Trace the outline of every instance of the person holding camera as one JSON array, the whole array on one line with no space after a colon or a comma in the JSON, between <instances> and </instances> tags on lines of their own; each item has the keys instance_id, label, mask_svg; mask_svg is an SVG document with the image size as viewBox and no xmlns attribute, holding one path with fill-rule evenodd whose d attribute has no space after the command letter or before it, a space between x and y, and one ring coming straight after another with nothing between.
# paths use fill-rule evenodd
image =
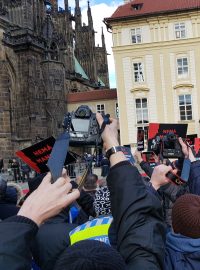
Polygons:
<instances>
[{"instance_id":1,"label":"person holding camera","mask_svg":"<svg viewBox=\"0 0 200 270\"><path fill-rule=\"evenodd\" d=\"M154 270L163 269L164 253L165 228L162 215L162 210L160 202L158 198L148 192L136 167L132 166L127 160L120 148L118 140L117 121L110 118L111 124L105 126L102 136L107 153L111 166L110 172L107 179L111 200L111 206L117 237L117 251L108 245L95 240L81 241L67 248L63 252L57 259L53 270L70 269L81 269L82 267L93 270L98 269L111 269L115 270L130 269L150 269ZM31 255L30 246L38 231L38 227L49 218L57 214L64 208L79 197L79 191L75 190L71 191L72 186L68 177L64 175L58 179L55 183L51 184L51 176L49 172L44 178L41 184L36 191L31 194L24 203L17 216L7 219L0 223L0 232L1 236L0 249L0 268L16 270L16 269L31 270ZM167 168L162 173L160 172L159 177L166 181L166 173L171 168ZM100 126L104 123L101 115L97 113L97 119Z\"/></svg>"}]
</instances>

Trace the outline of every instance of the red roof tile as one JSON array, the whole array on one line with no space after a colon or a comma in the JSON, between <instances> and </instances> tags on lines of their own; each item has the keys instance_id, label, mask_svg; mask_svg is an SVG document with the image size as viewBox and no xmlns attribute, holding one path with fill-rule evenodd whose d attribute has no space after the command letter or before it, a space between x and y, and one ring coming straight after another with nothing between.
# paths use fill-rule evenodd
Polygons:
<instances>
[{"instance_id":1,"label":"red roof tile","mask_svg":"<svg viewBox=\"0 0 200 270\"><path fill-rule=\"evenodd\" d=\"M116 89L112 89L114 90L97 90L84 92L68 93L67 98L67 102L70 103L86 102L90 101L101 100L106 100L117 99L117 93Z\"/></svg>"},{"instance_id":2,"label":"red roof tile","mask_svg":"<svg viewBox=\"0 0 200 270\"><path fill-rule=\"evenodd\" d=\"M160 14L165 13L163 14L174 12L179 12L193 9L197 9L200 8L200 0L134 0L130 2L120 6L117 9L110 18L105 18L105 21L109 23L109 22L114 21L130 18L134 18L146 16L151 15ZM134 10L133 5L137 5L138 4L142 4L142 8L138 10Z\"/></svg>"}]
</instances>

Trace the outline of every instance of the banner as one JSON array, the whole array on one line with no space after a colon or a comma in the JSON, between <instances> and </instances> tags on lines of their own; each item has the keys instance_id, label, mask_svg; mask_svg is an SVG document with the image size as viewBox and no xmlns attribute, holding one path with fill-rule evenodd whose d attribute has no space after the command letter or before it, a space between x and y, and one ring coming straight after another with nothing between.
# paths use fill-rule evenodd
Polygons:
<instances>
[{"instance_id":1,"label":"banner","mask_svg":"<svg viewBox=\"0 0 200 270\"><path fill-rule=\"evenodd\" d=\"M173 133L179 137L186 138L188 124L172 124L154 123L150 123L149 125L148 142L148 151L151 151L151 147L153 139L154 139L158 136L161 138L169 133Z\"/></svg>"},{"instance_id":2,"label":"banner","mask_svg":"<svg viewBox=\"0 0 200 270\"><path fill-rule=\"evenodd\" d=\"M194 146L195 142L195 138L197 138L197 134L190 134L192 135L187 135L186 140L191 147Z\"/></svg>"},{"instance_id":3,"label":"banner","mask_svg":"<svg viewBox=\"0 0 200 270\"><path fill-rule=\"evenodd\" d=\"M195 138L194 149L196 153L196 157L200 157L200 138Z\"/></svg>"},{"instance_id":4,"label":"banner","mask_svg":"<svg viewBox=\"0 0 200 270\"><path fill-rule=\"evenodd\" d=\"M22 150L16 152L16 155L35 171L38 173L45 173L49 171L48 167L46 165L50 156L53 146L55 142L55 138L52 136L40 142ZM65 165L71 163L75 161L78 155L72 152L68 152L65 162Z\"/></svg>"}]
</instances>

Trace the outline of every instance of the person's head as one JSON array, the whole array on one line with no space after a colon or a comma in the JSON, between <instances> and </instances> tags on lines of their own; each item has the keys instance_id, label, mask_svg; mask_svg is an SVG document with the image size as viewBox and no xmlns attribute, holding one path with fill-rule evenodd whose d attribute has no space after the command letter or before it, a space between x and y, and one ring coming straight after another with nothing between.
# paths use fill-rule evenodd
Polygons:
<instances>
[{"instance_id":1,"label":"person's head","mask_svg":"<svg viewBox=\"0 0 200 270\"><path fill-rule=\"evenodd\" d=\"M5 197L7 187L7 183L1 176L0 174L0 200L3 200Z\"/></svg>"},{"instance_id":2,"label":"person's head","mask_svg":"<svg viewBox=\"0 0 200 270\"><path fill-rule=\"evenodd\" d=\"M84 184L84 188L87 190L92 190L97 188L98 176L95 174L89 174L86 179L85 183Z\"/></svg>"},{"instance_id":3,"label":"person's head","mask_svg":"<svg viewBox=\"0 0 200 270\"><path fill-rule=\"evenodd\" d=\"M13 187L11 186L7 186L6 194L4 199L6 203L11 204L12 204L16 205L18 200L17 194L17 190Z\"/></svg>"},{"instance_id":4,"label":"person's head","mask_svg":"<svg viewBox=\"0 0 200 270\"><path fill-rule=\"evenodd\" d=\"M172 226L175 233L180 234L187 237L194 238L200 238L200 196L191 194L185 194L177 199L172 209Z\"/></svg>"},{"instance_id":5,"label":"person's head","mask_svg":"<svg viewBox=\"0 0 200 270\"><path fill-rule=\"evenodd\" d=\"M8 183L6 192L6 196L5 198L6 202L13 204L15 204L16 205L20 200L23 196L22 188L17 184L13 182L9 182L11 183Z\"/></svg>"},{"instance_id":6,"label":"person's head","mask_svg":"<svg viewBox=\"0 0 200 270\"><path fill-rule=\"evenodd\" d=\"M115 249L104 243L99 241L93 240L85 240L76 243L66 249L60 256L57 261L55 265L54 270L112 270L125 270L125 263L123 259L119 253Z\"/></svg>"}]
</instances>

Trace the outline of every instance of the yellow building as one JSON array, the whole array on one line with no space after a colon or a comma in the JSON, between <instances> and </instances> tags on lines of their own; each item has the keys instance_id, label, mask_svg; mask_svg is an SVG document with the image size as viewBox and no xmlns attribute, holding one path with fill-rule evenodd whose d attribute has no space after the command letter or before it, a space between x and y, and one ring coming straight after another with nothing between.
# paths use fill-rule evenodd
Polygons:
<instances>
[{"instance_id":1,"label":"yellow building","mask_svg":"<svg viewBox=\"0 0 200 270\"><path fill-rule=\"evenodd\" d=\"M113 50L115 62L117 85L117 90L120 118L120 124L121 144L137 143L137 129L142 129L148 130L148 123L152 122L157 123L188 123L188 134L200 134L200 53L200 0L135 0L133 1L125 1L125 4L119 7L110 18L106 18L105 22L112 31L113 39Z\"/></svg>"},{"instance_id":2,"label":"yellow building","mask_svg":"<svg viewBox=\"0 0 200 270\"><path fill-rule=\"evenodd\" d=\"M68 93L67 98L68 107L68 111L75 111L79 106L84 105L88 105L92 111L94 113L98 112L102 114L109 114L113 118L118 118L118 109L117 94L116 89L106 89L102 90L98 90L88 91L82 92Z\"/></svg>"}]
</instances>

